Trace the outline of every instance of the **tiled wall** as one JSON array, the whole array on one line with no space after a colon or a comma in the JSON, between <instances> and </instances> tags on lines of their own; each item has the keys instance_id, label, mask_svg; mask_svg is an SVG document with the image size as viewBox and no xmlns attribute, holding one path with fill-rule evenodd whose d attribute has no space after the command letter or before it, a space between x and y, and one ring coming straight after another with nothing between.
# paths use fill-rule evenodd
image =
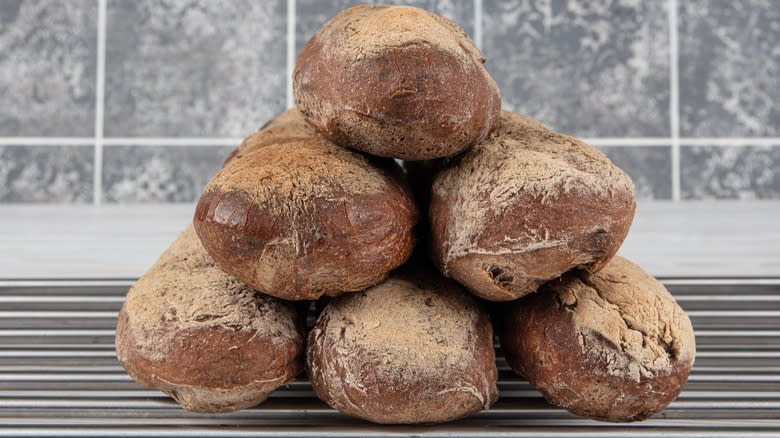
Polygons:
<instances>
[{"instance_id":1,"label":"tiled wall","mask_svg":"<svg viewBox=\"0 0 780 438\"><path fill-rule=\"evenodd\" d=\"M312 32L340 9L359 2L339 0L0 0L0 202L130 203L135 202L192 202L232 146L290 103L289 78L295 56ZM471 34L488 59L487 67L499 83L506 108L531 114L557 129L586 138L632 174L640 199L780 198L780 2L773 0L560 0L408 0L389 3L417 5L449 17Z\"/></svg>"}]
</instances>

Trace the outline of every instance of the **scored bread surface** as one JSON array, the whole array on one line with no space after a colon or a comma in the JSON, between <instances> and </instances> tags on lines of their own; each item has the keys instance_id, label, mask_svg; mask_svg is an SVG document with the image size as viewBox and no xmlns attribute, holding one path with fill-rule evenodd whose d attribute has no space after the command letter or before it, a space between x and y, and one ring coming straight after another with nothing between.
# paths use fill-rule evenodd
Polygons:
<instances>
[{"instance_id":1,"label":"scored bread surface","mask_svg":"<svg viewBox=\"0 0 780 438\"><path fill-rule=\"evenodd\" d=\"M580 275L561 285L554 283L549 288L556 291L562 306L572 309L572 320L580 349L585 354L602 358L606 365L605 370L596 371L638 382L643 378L651 378L657 374L671 372L676 362L692 364L695 352L695 345L690 320L668 291L649 275L624 258L618 256L596 275Z\"/></svg>"},{"instance_id":2,"label":"scored bread surface","mask_svg":"<svg viewBox=\"0 0 780 438\"><path fill-rule=\"evenodd\" d=\"M633 184L628 176L599 151L572 137L553 132L537 121L505 111L501 128L438 174L432 189L431 219L434 257L444 274L459 280L483 298L502 301L514 299L534 291L542 283L574 267L597 270L614 255L628 231L635 208Z\"/></svg>"},{"instance_id":3,"label":"scored bread surface","mask_svg":"<svg viewBox=\"0 0 780 438\"><path fill-rule=\"evenodd\" d=\"M571 272L542 286L539 292L514 302L504 314L504 330L500 339L508 361L517 372L525 376L552 404L563 407L579 415L605 421L634 421L644 419L662 410L679 395L686 381L695 357L695 339L690 319L660 283L636 265L618 256L597 273Z\"/></svg>"}]
</instances>

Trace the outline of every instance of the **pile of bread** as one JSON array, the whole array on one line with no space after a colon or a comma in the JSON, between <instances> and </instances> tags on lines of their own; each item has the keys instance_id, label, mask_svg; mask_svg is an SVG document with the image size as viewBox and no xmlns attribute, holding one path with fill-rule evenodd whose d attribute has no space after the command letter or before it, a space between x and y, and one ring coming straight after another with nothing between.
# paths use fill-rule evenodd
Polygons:
<instances>
[{"instance_id":1,"label":"pile of bread","mask_svg":"<svg viewBox=\"0 0 780 438\"><path fill-rule=\"evenodd\" d=\"M453 420L488 409L498 398L493 326L509 364L554 404L583 416L606 421L638 421L659 412L681 393L694 359L694 336L689 318L661 284L637 266L615 254L628 232L636 206L630 178L597 150L572 137L554 132L528 117L501 110L499 90L483 66L485 60L466 34L448 20L414 7L362 6L346 9L325 24L305 45L292 76L297 108L286 111L244 141L209 182L198 202L193 222L130 291L117 320L117 358L136 381L171 395L186 409L201 412L227 412L256 405L304 370L318 397L345 414L380 423L432 423ZM307 334L304 321L307 311L317 317Z\"/></svg>"}]
</instances>

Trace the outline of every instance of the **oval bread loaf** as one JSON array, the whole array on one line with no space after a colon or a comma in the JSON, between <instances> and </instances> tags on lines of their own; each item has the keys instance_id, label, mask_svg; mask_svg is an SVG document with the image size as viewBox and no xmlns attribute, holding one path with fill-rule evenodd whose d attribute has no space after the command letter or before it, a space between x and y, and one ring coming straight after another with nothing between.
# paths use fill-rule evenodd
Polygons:
<instances>
[{"instance_id":1,"label":"oval bread loaf","mask_svg":"<svg viewBox=\"0 0 780 438\"><path fill-rule=\"evenodd\" d=\"M694 361L695 341L691 321L663 285L636 265L618 256L597 273L571 272L542 286L539 292L513 302L504 314L504 327L501 338L502 347L511 366L541 392L549 402L583 416L599 420L620 422L642 420L662 410L680 394Z\"/></svg>"},{"instance_id":2,"label":"oval bread loaf","mask_svg":"<svg viewBox=\"0 0 780 438\"><path fill-rule=\"evenodd\" d=\"M627 234L634 215L635 205L633 185L629 177L597 150L572 137L553 132L540 123L521 115L504 112L502 126L490 137L457 159L437 175L434 181L430 211L432 250L434 260L445 275L461 282L482 298L497 301L512 300L532 292L541 284L573 268L596 272L614 256Z\"/></svg>"},{"instance_id":3,"label":"oval bread loaf","mask_svg":"<svg viewBox=\"0 0 780 438\"><path fill-rule=\"evenodd\" d=\"M417 8L404 6L358 5L341 12L329 21L307 42L298 58L293 75L293 86L297 104L308 120L326 137L338 144L380 156L411 160L428 159L452 155L483 139L499 123L500 97L497 85L483 66L485 60L465 32L445 18Z\"/></svg>"},{"instance_id":4,"label":"oval bread loaf","mask_svg":"<svg viewBox=\"0 0 780 438\"><path fill-rule=\"evenodd\" d=\"M273 138L270 144L258 144L239 151L208 183L197 205L194 220L195 229L208 252L225 271L264 293L288 300L304 300L362 290L384 279L388 272L403 263L411 253L414 245L413 229L418 213L411 194L398 175L397 166L389 160L373 162L358 153L342 148L321 137L304 137Z\"/></svg>"},{"instance_id":5,"label":"oval bread loaf","mask_svg":"<svg viewBox=\"0 0 780 438\"><path fill-rule=\"evenodd\" d=\"M156 388L172 396L186 409L199 412L227 412L252 406L264 401L273 390L289 381L302 370L303 328L299 317L292 305L257 292L220 270L202 246L193 229L190 225L130 290L118 318L116 332L116 350L118 359L129 375L142 385Z\"/></svg>"},{"instance_id":6,"label":"oval bread loaf","mask_svg":"<svg viewBox=\"0 0 780 438\"><path fill-rule=\"evenodd\" d=\"M333 299L321 313L308 339L307 362L309 376L316 394L330 405L344 413L379 423L391 424L434 423L457 419L490 407L497 397L496 381L497 375L493 345L492 328L488 317L471 296L455 283L439 278L434 274L396 274L384 282L361 293L346 295Z\"/></svg>"}]
</instances>

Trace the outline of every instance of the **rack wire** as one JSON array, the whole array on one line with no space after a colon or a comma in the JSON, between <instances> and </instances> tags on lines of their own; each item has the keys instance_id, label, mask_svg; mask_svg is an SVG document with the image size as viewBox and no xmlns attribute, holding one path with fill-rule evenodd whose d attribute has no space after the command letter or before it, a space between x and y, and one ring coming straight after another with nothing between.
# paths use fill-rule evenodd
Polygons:
<instances>
[{"instance_id":1,"label":"rack wire","mask_svg":"<svg viewBox=\"0 0 780 438\"><path fill-rule=\"evenodd\" d=\"M531 436L538 437L647 436L780 436L780 278L754 279L665 279L665 284L691 316L697 336L697 360L683 394L667 410L644 422L629 424L609 424L582 419L548 404L528 383L513 374L498 352L500 399L491 410L457 422L427 426L381 426L343 416L316 398L304 376L275 392L269 400L254 408L230 414L206 415L186 412L162 393L140 387L127 376L117 362L114 353L114 328L116 316L131 280L92 281L0 281L0 437L33 436L209 436L232 437L267 436L345 436L374 437L412 434L416 436Z\"/></svg>"}]
</instances>

